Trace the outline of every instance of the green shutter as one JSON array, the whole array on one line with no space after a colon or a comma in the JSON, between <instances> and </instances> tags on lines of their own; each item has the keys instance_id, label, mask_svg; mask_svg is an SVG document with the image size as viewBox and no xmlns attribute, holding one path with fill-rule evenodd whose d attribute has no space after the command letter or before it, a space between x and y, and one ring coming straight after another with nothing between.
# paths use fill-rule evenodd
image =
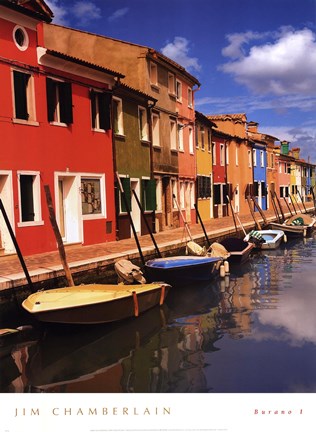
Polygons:
<instances>
[{"instance_id":1,"label":"green shutter","mask_svg":"<svg viewBox=\"0 0 316 432\"><path fill-rule=\"evenodd\" d=\"M143 203L142 203L144 211L155 211L156 209L156 181L155 179L151 179L149 180L142 180L142 187L143 193L142 195L143 199Z\"/></svg>"},{"instance_id":2,"label":"green shutter","mask_svg":"<svg viewBox=\"0 0 316 432\"><path fill-rule=\"evenodd\" d=\"M128 209L126 206L125 201L121 192L121 210L122 212L126 212L131 210L131 195L130 178L120 178L121 182L125 195L128 206Z\"/></svg>"}]
</instances>

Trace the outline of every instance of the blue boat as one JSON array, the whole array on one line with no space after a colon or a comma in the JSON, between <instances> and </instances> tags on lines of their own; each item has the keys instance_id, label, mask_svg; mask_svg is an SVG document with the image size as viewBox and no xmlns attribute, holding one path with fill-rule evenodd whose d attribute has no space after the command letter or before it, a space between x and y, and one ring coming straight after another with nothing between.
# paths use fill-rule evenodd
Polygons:
<instances>
[{"instance_id":1,"label":"blue boat","mask_svg":"<svg viewBox=\"0 0 316 432\"><path fill-rule=\"evenodd\" d=\"M213 277L218 274L222 259L221 257L197 256L173 256L175 257L159 258L150 260L145 263L145 276L147 280L163 281L174 286L185 285L209 281Z\"/></svg>"}]
</instances>

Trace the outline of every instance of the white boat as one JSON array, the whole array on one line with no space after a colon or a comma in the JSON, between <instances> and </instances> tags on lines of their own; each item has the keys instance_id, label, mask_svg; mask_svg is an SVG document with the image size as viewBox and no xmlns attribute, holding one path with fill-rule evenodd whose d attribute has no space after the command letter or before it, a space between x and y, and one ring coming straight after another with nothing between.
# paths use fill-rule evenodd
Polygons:
<instances>
[{"instance_id":1,"label":"white boat","mask_svg":"<svg viewBox=\"0 0 316 432\"><path fill-rule=\"evenodd\" d=\"M134 317L157 305L162 305L168 292L170 285L163 282L144 284L134 285L119 285L91 284L60 288L37 292L30 295L23 301L22 306L24 309L41 321L47 322L71 324L92 324L112 322Z\"/></svg>"},{"instance_id":2,"label":"white boat","mask_svg":"<svg viewBox=\"0 0 316 432\"><path fill-rule=\"evenodd\" d=\"M265 250L272 249L277 249L280 245L283 240L284 242L284 235L285 237L284 231L280 230L274 230L254 230L250 232L245 236L244 240L250 242L254 243L255 247L259 249Z\"/></svg>"}]
</instances>

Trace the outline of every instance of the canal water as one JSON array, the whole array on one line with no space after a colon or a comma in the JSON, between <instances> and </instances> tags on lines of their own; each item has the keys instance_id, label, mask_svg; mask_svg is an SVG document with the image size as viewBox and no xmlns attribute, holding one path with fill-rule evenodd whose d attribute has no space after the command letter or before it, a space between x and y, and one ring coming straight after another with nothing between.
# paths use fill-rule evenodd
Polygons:
<instances>
[{"instance_id":1,"label":"canal water","mask_svg":"<svg viewBox=\"0 0 316 432\"><path fill-rule=\"evenodd\" d=\"M316 237L303 240L292 240L275 251L254 252L247 263L241 266L230 267L230 275L203 286L178 287L171 290L164 306L155 308L137 318L113 325L89 326L68 326L46 325L20 320L17 325L28 325L19 335L1 338L0 391L6 393L60 392L65 393L178 393L182 392L209 393L303 393L316 392L316 288L315 277L316 255Z\"/></svg>"}]
</instances>

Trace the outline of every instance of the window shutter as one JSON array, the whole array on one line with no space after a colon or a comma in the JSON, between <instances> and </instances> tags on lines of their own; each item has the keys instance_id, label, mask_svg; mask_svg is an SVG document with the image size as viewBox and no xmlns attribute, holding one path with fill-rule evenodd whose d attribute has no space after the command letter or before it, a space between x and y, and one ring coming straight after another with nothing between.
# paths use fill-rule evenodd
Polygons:
<instances>
[{"instance_id":1,"label":"window shutter","mask_svg":"<svg viewBox=\"0 0 316 432\"><path fill-rule=\"evenodd\" d=\"M262 192L262 196L266 196L267 194L267 189L266 184L267 183L263 182L261 184L262 190L261 188Z\"/></svg>"},{"instance_id":2,"label":"window shutter","mask_svg":"<svg viewBox=\"0 0 316 432\"><path fill-rule=\"evenodd\" d=\"M14 70L14 86L15 108L15 117L19 119L28 120L29 116L27 109L27 95L26 88L27 90L27 85L30 75L20 72Z\"/></svg>"},{"instance_id":3,"label":"window shutter","mask_svg":"<svg viewBox=\"0 0 316 432\"><path fill-rule=\"evenodd\" d=\"M112 98L112 94L108 93L103 93L99 95L99 103L100 123L100 127L101 129L105 129L106 131L111 129L111 110Z\"/></svg>"},{"instance_id":4,"label":"window shutter","mask_svg":"<svg viewBox=\"0 0 316 432\"><path fill-rule=\"evenodd\" d=\"M214 204L221 204L221 200L220 195L221 185L219 184L215 184L214 187Z\"/></svg>"},{"instance_id":5,"label":"window shutter","mask_svg":"<svg viewBox=\"0 0 316 432\"><path fill-rule=\"evenodd\" d=\"M59 92L60 102L60 121L67 124L72 124L73 122L72 96L72 88L71 83L65 82L60 82L59 84L58 82L60 93Z\"/></svg>"},{"instance_id":6,"label":"window shutter","mask_svg":"<svg viewBox=\"0 0 316 432\"><path fill-rule=\"evenodd\" d=\"M120 181L121 179L122 186L125 193L126 198L128 206L128 209L126 208L125 201L122 196L122 193L121 196L121 206L122 212L126 212L131 210L131 196L130 179L128 178L121 178Z\"/></svg>"},{"instance_id":7,"label":"window shutter","mask_svg":"<svg viewBox=\"0 0 316 432\"><path fill-rule=\"evenodd\" d=\"M47 106L47 111L48 121L50 122L54 121L55 105L56 105L55 100L55 84L53 80L49 78L46 78L46 86Z\"/></svg>"},{"instance_id":8,"label":"window shutter","mask_svg":"<svg viewBox=\"0 0 316 432\"><path fill-rule=\"evenodd\" d=\"M96 94L94 90L90 90L90 94L91 108L91 127L94 129L96 126Z\"/></svg>"},{"instance_id":9,"label":"window shutter","mask_svg":"<svg viewBox=\"0 0 316 432\"><path fill-rule=\"evenodd\" d=\"M254 193L253 191L254 196L259 196L259 186L258 182L255 181L254 184Z\"/></svg>"},{"instance_id":10,"label":"window shutter","mask_svg":"<svg viewBox=\"0 0 316 432\"><path fill-rule=\"evenodd\" d=\"M145 207L144 210L149 211L155 211L156 209L156 183L155 179L152 179L148 180L142 180L143 198L143 202L145 203Z\"/></svg>"}]
</instances>

